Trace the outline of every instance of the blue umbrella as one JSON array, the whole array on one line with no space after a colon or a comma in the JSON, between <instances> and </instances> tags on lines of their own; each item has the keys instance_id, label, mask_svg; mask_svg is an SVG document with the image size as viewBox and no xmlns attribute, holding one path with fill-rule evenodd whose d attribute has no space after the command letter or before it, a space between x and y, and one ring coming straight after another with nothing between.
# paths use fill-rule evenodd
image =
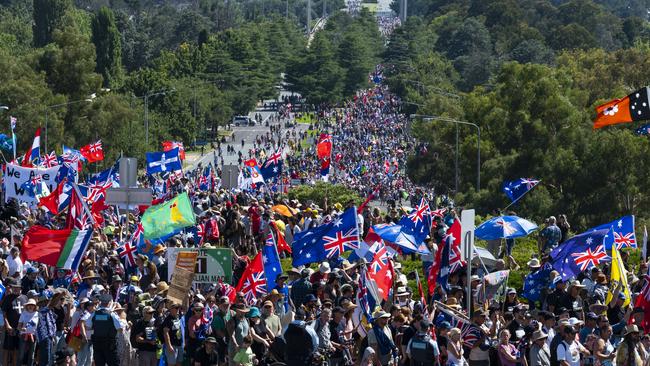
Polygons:
<instances>
[{"instance_id":1,"label":"blue umbrella","mask_svg":"<svg viewBox=\"0 0 650 366\"><path fill-rule=\"evenodd\" d=\"M537 225L529 221L516 216L501 216L499 217L495 217L481 224L475 231L475 236L480 239L487 240L491 240L503 238L508 239L526 236L538 228Z\"/></svg>"}]
</instances>

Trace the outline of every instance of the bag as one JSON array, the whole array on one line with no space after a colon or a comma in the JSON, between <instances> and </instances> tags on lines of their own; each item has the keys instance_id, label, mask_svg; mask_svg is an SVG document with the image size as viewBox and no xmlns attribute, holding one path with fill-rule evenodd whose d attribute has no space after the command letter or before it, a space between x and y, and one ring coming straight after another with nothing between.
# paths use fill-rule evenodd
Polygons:
<instances>
[{"instance_id":1,"label":"bag","mask_svg":"<svg viewBox=\"0 0 650 366\"><path fill-rule=\"evenodd\" d=\"M67 334L66 341L68 346L76 352L80 351L83 345L84 341L81 336L81 324L82 320L79 320L71 332Z\"/></svg>"},{"instance_id":2,"label":"bag","mask_svg":"<svg viewBox=\"0 0 650 366\"><path fill-rule=\"evenodd\" d=\"M81 349L84 343L84 342L81 337L75 336L70 336L67 342L69 348L70 348L76 353L80 352Z\"/></svg>"}]
</instances>

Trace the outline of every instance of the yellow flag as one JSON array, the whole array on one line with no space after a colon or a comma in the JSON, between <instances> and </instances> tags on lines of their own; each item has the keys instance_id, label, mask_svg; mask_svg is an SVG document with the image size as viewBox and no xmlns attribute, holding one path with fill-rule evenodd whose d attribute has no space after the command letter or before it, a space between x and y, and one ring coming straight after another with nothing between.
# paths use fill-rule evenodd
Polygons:
<instances>
[{"instance_id":1,"label":"yellow flag","mask_svg":"<svg viewBox=\"0 0 650 366\"><path fill-rule=\"evenodd\" d=\"M618 288L619 293L623 293L625 297L623 308L629 305L631 301L629 288L627 280L627 274L619 252L614 244L612 247L612 260L609 289L605 301L606 306L613 300L613 294Z\"/></svg>"}]
</instances>

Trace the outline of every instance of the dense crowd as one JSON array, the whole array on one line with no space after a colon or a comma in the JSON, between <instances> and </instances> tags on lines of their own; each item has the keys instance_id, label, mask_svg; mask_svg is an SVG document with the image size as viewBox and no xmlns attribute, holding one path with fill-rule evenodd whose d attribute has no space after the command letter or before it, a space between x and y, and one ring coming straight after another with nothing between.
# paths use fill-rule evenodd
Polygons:
<instances>
[{"instance_id":1,"label":"dense crowd","mask_svg":"<svg viewBox=\"0 0 650 366\"><path fill-rule=\"evenodd\" d=\"M262 249L269 234L291 246L295 238L324 224L336 222L355 202L317 202L289 200L269 189L200 189L200 169L168 182L167 195L190 192L193 211L203 231L200 237L179 233L152 247L149 253L136 253L134 266L118 250L127 239L125 232L137 230L139 212L120 216L110 208L105 210L102 231L96 231L77 272L27 261L20 254L24 234L35 224L61 229L65 219L11 199L0 212L0 276L4 288L1 302L0 339L3 365L190 365L194 366L215 365L377 365L514 366L643 365L649 361L650 341L644 326L644 309L633 305L620 286L615 288L612 301L607 302L609 267L601 264L569 281L551 270L540 301L523 301L520 289L506 287L485 296L486 274L519 265L510 260L513 242L491 241L487 247L498 259L492 269L476 263L455 268L449 274L445 288L430 278L431 295L420 293L418 281L402 267L403 253L389 259L392 285L388 295L366 314L359 309L366 306L367 289L360 285L362 276L374 265L362 256L355 260L336 258L306 266L288 267L263 291L247 293L235 289L252 259ZM448 243L446 234L457 217L453 205L408 181L402 169L409 154L417 153L399 109L399 100L380 85L360 93L341 108L321 109L312 128L319 133L310 135L273 124L249 152L238 151L236 141L226 142L227 152L260 159L281 148L286 154L284 167L289 177L308 183L322 179L314 148L298 148L305 140L311 147L320 133L332 133L334 147L329 181L349 186L366 196L373 193L389 207L383 211L371 204L359 210L356 221L361 238L372 236L372 226L399 222L402 215L424 198L441 211L433 216L425 244L432 254L412 257L423 263L416 278L427 278L433 257ZM166 251L175 248L229 248L232 252L232 283L193 284L182 303L171 299ZM558 223L550 217L540 235L539 253L526 264L532 275L541 270L550 250L562 244L571 234L566 216ZM647 267L643 263L630 278L631 298L645 292ZM625 251L622 259L631 274L635 272Z\"/></svg>"}]
</instances>

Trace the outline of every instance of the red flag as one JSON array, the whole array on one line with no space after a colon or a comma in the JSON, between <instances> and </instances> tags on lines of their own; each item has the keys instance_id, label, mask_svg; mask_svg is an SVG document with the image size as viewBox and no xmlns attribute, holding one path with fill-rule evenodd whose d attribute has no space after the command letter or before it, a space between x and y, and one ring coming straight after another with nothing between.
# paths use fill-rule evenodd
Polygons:
<instances>
[{"instance_id":1,"label":"red flag","mask_svg":"<svg viewBox=\"0 0 650 366\"><path fill-rule=\"evenodd\" d=\"M449 249L450 259L449 258L450 274L455 272L466 265L466 261L462 260L462 255L460 250L461 234L461 224L457 217L453 223L447 231L447 235L453 237L453 241Z\"/></svg>"},{"instance_id":2,"label":"red flag","mask_svg":"<svg viewBox=\"0 0 650 366\"><path fill-rule=\"evenodd\" d=\"M163 151L166 152L171 150L177 147L179 148L179 157L181 160L185 160L185 153L184 146L182 142L172 141L166 141L162 142Z\"/></svg>"},{"instance_id":3,"label":"red flag","mask_svg":"<svg viewBox=\"0 0 650 366\"><path fill-rule=\"evenodd\" d=\"M358 213L362 213L365 207L373 198L379 194L379 190L377 189L375 190L369 194L362 204L358 207L357 212Z\"/></svg>"},{"instance_id":4,"label":"red flag","mask_svg":"<svg viewBox=\"0 0 650 366\"><path fill-rule=\"evenodd\" d=\"M235 288L237 292L243 292L246 299L249 304L253 304L257 298L267 294L266 285L266 277L264 271L262 260L262 252L259 252L246 268L238 284Z\"/></svg>"},{"instance_id":5,"label":"red flag","mask_svg":"<svg viewBox=\"0 0 650 366\"><path fill-rule=\"evenodd\" d=\"M636 299L635 306L644 309L644 318L640 327L647 333L648 330L650 330L650 276L646 275L644 279L645 283L642 289Z\"/></svg>"},{"instance_id":6,"label":"red flag","mask_svg":"<svg viewBox=\"0 0 650 366\"><path fill-rule=\"evenodd\" d=\"M388 174L391 168L391 166L388 160L385 160L384 165L384 169L386 174Z\"/></svg>"},{"instance_id":7,"label":"red flag","mask_svg":"<svg viewBox=\"0 0 650 366\"><path fill-rule=\"evenodd\" d=\"M288 245L284 237L284 236L279 230L276 224L272 222L272 226L274 227L276 234L276 244L278 252L279 253L286 252L290 254L292 253L291 247Z\"/></svg>"},{"instance_id":8,"label":"red flag","mask_svg":"<svg viewBox=\"0 0 650 366\"><path fill-rule=\"evenodd\" d=\"M331 156L332 148L332 136L329 134L324 134L324 133L320 135L319 140L317 146L317 157L320 159Z\"/></svg>"},{"instance_id":9,"label":"red flag","mask_svg":"<svg viewBox=\"0 0 650 366\"><path fill-rule=\"evenodd\" d=\"M596 107L597 115L593 127L595 129L605 126L615 124L646 120L650 119L650 102L648 99L648 87L644 87L621 99L615 99Z\"/></svg>"},{"instance_id":10,"label":"red flag","mask_svg":"<svg viewBox=\"0 0 650 366\"><path fill-rule=\"evenodd\" d=\"M376 252L368 268L368 276L374 283L377 286L378 294L382 299L387 300L393 281L394 271L391 259L390 261L390 256L385 246L380 242L378 242L380 247Z\"/></svg>"},{"instance_id":11,"label":"red flag","mask_svg":"<svg viewBox=\"0 0 650 366\"><path fill-rule=\"evenodd\" d=\"M441 246L446 245L447 240L443 240L439 245L435 254L434 261L430 267L429 272L427 278L428 288L428 292L431 296L434 292L436 285L438 274L440 270L443 248Z\"/></svg>"},{"instance_id":12,"label":"red flag","mask_svg":"<svg viewBox=\"0 0 650 366\"><path fill-rule=\"evenodd\" d=\"M425 294L424 293L423 288L419 275L418 271L416 269L415 273L419 296L420 296L420 300L424 314L428 317L427 303Z\"/></svg>"},{"instance_id":13,"label":"red flag","mask_svg":"<svg viewBox=\"0 0 650 366\"><path fill-rule=\"evenodd\" d=\"M80 148L80 154L87 159L88 163L91 163L103 160L104 159L104 155L101 140L87 145Z\"/></svg>"},{"instance_id":14,"label":"red flag","mask_svg":"<svg viewBox=\"0 0 650 366\"><path fill-rule=\"evenodd\" d=\"M58 185L56 190L52 191L49 196L41 197L39 200L39 205L48 209L54 215L58 214L58 209L60 201L59 198L63 191L63 187L66 182L65 177Z\"/></svg>"},{"instance_id":15,"label":"red flag","mask_svg":"<svg viewBox=\"0 0 650 366\"><path fill-rule=\"evenodd\" d=\"M22 241L21 256L22 260L30 260L45 264L52 266L56 266L67 240L71 235L73 229L55 230L51 230L43 226L35 225L30 228L25 234Z\"/></svg>"},{"instance_id":16,"label":"red flag","mask_svg":"<svg viewBox=\"0 0 650 366\"><path fill-rule=\"evenodd\" d=\"M257 162L254 158L246 161L244 161L244 165L249 167L253 168L257 166Z\"/></svg>"}]
</instances>

